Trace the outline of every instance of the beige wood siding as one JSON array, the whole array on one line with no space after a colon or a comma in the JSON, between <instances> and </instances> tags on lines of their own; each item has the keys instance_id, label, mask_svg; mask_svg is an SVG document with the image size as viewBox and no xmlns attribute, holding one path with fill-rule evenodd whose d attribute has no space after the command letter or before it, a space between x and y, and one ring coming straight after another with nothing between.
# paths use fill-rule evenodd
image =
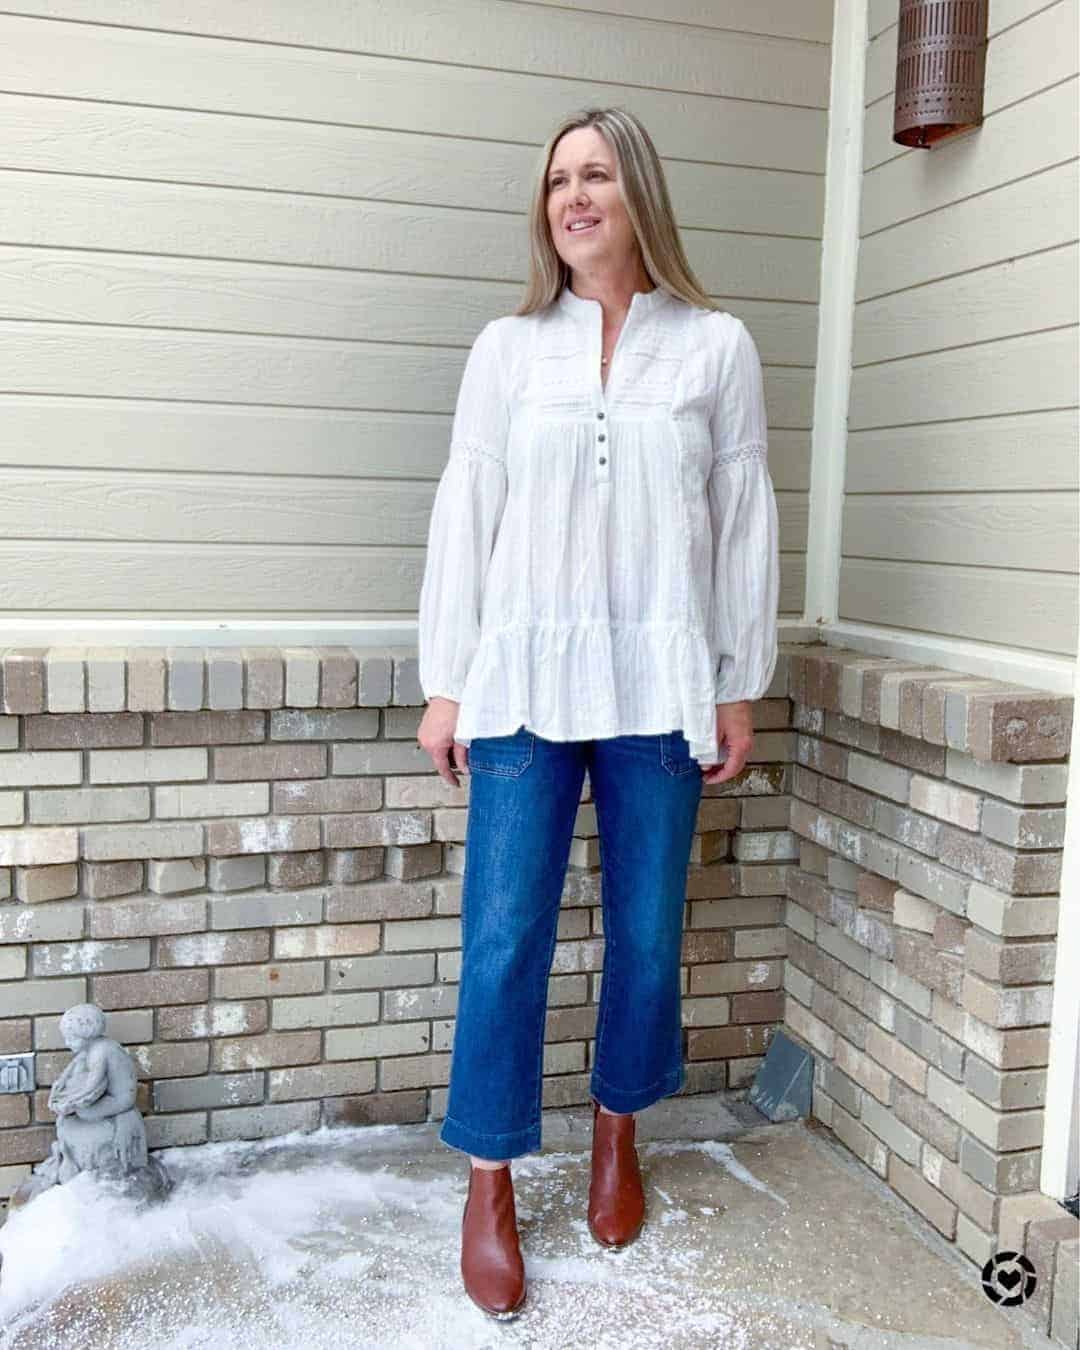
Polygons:
<instances>
[{"instance_id":1,"label":"beige wood siding","mask_svg":"<svg viewBox=\"0 0 1080 1350\"><path fill-rule=\"evenodd\" d=\"M983 126L927 151L907 149L891 141L897 35L894 0L870 0L863 175L839 603L840 618L918 632L974 639L1045 654L1074 655L1077 647L1078 481L1077 420L1077 0L991 0Z\"/></svg>"},{"instance_id":2,"label":"beige wood siding","mask_svg":"<svg viewBox=\"0 0 1080 1350\"><path fill-rule=\"evenodd\" d=\"M31 0L0 20L0 114L5 130L0 189L0 464L0 604L9 623L19 616L367 620L414 617L429 517L466 350L481 325L516 305L526 268L525 208L538 148L557 115L591 102L618 103L641 115L663 154L687 251L706 288L750 325L766 367L772 469L782 519L782 610L802 614L831 16L826 0L610 0L601 7L468 0L435 10L417 0L246 4L236 0Z\"/></svg>"}]
</instances>

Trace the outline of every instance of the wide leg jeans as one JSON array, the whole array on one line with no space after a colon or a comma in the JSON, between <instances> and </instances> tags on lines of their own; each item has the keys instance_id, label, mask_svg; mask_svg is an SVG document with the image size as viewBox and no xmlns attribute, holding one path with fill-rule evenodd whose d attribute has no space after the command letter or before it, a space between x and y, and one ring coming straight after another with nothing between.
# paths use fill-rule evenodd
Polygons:
<instances>
[{"instance_id":1,"label":"wide leg jeans","mask_svg":"<svg viewBox=\"0 0 1080 1350\"><path fill-rule=\"evenodd\" d=\"M447 1106L439 1137L447 1144L481 1158L501 1161L541 1147L542 1066L548 984L572 837L586 768L598 817L604 954L590 1090L600 1104L618 1113L635 1112L680 1089L685 1080L682 1056L680 970L688 862L702 789L702 772L681 731L568 742L548 741L522 726L514 734L472 738L469 753L470 784L462 894L462 962Z\"/></svg>"}]
</instances>

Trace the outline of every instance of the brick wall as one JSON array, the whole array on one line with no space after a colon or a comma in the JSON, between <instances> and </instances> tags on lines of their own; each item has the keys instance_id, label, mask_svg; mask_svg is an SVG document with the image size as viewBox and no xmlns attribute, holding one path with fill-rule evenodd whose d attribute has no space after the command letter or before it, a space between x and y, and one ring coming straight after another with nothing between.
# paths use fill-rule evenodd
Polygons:
<instances>
[{"instance_id":1,"label":"brick wall","mask_svg":"<svg viewBox=\"0 0 1080 1350\"><path fill-rule=\"evenodd\" d=\"M63 1010L88 998L106 1009L110 1033L129 1047L139 1066L139 1097L152 1147L261 1136L342 1123L423 1121L444 1114L459 973L460 900L468 790L444 783L414 739L423 709L414 650L7 651L0 669L0 1051L35 1052L37 1091L0 1097L0 1192L5 1197L47 1152L53 1137L47 1089L69 1058L57 1028ZM741 784L705 790L688 878L683 986L688 1092L748 1086L783 1012L785 875L798 843L788 829L793 748L784 658L769 697L756 704L756 758ZM586 1104L603 954L597 828L586 777L577 819L551 976L544 1062L544 1105Z\"/></svg>"},{"instance_id":2,"label":"brick wall","mask_svg":"<svg viewBox=\"0 0 1080 1350\"><path fill-rule=\"evenodd\" d=\"M837 649L805 647L790 655L789 684L796 741L790 825L800 841L798 865L788 871L785 1030L809 1047L815 1059L812 1114L980 1267L997 1250L1025 1250L1035 1261L1040 1280L1030 1311L1050 1330L1050 1294L1060 1280L1058 1324L1075 1326L1077 1221L1039 1188L1072 703L1039 691Z\"/></svg>"},{"instance_id":3,"label":"brick wall","mask_svg":"<svg viewBox=\"0 0 1080 1350\"><path fill-rule=\"evenodd\" d=\"M460 899L468 789L445 784L414 740L423 708L414 650L255 649L8 651L0 662L0 1037L3 1052L36 1051L37 1091L0 1097L0 1195L8 1195L52 1142L47 1088L67 1061L58 1015L88 998L107 1009L110 1030L136 1057L151 1146L263 1136L333 1124L439 1120L445 1108L459 969ZM779 1025L814 1055L813 1114L976 1263L1010 1244L1067 1267L1076 1222L1038 1190L1072 699L833 647L783 645L772 689L755 707L754 758L739 783L704 788L688 875L682 976L687 1092L747 1089ZM585 778L549 984L543 1104L586 1104L603 955L596 819Z\"/></svg>"}]
</instances>

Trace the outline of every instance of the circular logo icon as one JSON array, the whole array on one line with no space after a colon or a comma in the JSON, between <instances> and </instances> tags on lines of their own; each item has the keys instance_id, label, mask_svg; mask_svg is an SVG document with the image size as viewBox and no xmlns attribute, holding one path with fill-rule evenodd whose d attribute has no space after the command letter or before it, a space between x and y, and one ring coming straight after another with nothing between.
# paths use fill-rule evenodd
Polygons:
<instances>
[{"instance_id":1,"label":"circular logo icon","mask_svg":"<svg viewBox=\"0 0 1080 1350\"><path fill-rule=\"evenodd\" d=\"M1034 1292L1037 1282L1035 1269L1032 1263L1024 1254L1011 1251L998 1251L986 1262L982 1269L981 1276L984 1293L993 1302L1003 1307L1016 1306L1026 1301Z\"/></svg>"}]
</instances>

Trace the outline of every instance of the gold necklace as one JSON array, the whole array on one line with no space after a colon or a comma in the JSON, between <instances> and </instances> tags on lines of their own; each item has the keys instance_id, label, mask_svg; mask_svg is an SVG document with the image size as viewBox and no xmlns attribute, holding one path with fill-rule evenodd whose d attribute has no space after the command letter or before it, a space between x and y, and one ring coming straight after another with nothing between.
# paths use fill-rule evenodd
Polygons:
<instances>
[{"instance_id":1,"label":"gold necklace","mask_svg":"<svg viewBox=\"0 0 1080 1350\"><path fill-rule=\"evenodd\" d=\"M603 355L603 342L602 340L601 353L601 366L606 367L609 362L609 356ZM618 341L618 334L616 337L615 343L612 348L612 353ZM620 334L622 328L625 323L625 315L623 322L620 326Z\"/></svg>"}]
</instances>

